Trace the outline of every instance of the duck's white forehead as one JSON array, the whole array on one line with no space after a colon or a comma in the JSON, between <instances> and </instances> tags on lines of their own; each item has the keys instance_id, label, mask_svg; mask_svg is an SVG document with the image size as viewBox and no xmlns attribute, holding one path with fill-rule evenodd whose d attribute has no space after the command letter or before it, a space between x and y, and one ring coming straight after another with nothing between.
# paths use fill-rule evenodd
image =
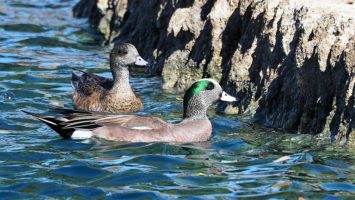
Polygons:
<instances>
[{"instance_id":1,"label":"duck's white forehead","mask_svg":"<svg viewBox=\"0 0 355 200\"><path fill-rule=\"evenodd\" d=\"M134 54L139 54L138 51L135 46L129 43L127 43L127 47L128 51Z\"/></svg>"},{"instance_id":2,"label":"duck's white forehead","mask_svg":"<svg viewBox=\"0 0 355 200\"><path fill-rule=\"evenodd\" d=\"M199 79L198 82L203 81L209 81L218 86L220 86L220 85L216 80L209 78L205 78L203 79Z\"/></svg>"}]
</instances>

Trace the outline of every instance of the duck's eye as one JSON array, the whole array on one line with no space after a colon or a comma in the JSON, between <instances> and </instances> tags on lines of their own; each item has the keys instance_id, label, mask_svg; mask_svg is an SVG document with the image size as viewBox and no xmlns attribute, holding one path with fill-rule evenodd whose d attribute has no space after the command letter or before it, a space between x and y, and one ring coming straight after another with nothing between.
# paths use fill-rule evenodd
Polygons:
<instances>
[{"instance_id":1,"label":"duck's eye","mask_svg":"<svg viewBox=\"0 0 355 200\"><path fill-rule=\"evenodd\" d=\"M126 45L115 45L115 46L112 51L112 53L116 54L117 55L126 55L128 53L128 49Z\"/></svg>"},{"instance_id":2,"label":"duck's eye","mask_svg":"<svg viewBox=\"0 0 355 200\"><path fill-rule=\"evenodd\" d=\"M128 53L127 49L119 49L118 52L119 55L126 55Z\"/></svg>"},{"instance_id":3,"label":"duck's eye","mask_svg":"<svg viewBox=\"0 0 355 200\"><path fill-rule=\"evenodd\" d=\"M206 88L206 90L213 90L214 88L214 84L210 82L210 84L209 82Z\"/></svg>"}]
</instances>

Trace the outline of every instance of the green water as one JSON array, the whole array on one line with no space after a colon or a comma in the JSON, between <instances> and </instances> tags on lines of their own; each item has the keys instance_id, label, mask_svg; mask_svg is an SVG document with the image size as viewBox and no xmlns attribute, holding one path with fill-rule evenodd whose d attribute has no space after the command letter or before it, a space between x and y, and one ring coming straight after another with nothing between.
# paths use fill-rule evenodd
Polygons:
<instances>
[{"instance_id":1,"label":"green water","mask_svg":"<svg viewBox=\"0 0 355 200\"><path fill-rule=\"evenodd\" d=\"M72 90L70 85L71 67L91 70L105 76L110 76L107 63L108 57L108 48L101 46L90 37L86 20L71 18L71 9L76 0L0 0L0 172L0 199L173 199L177 198L190 199L311 199L354 199L355 192L354 157L355 153L352 147L340 147L329 145L326 139L302 135L294 135L282 134L273 130L243 123L237 116L229 116L217 114L211 109L209 114L214 128L212 141L196 144L128 143L109 142L101 140L79 141L63 140L45 125L22 113L21 109L37 112L42 112L52 105L71 107L70 95ZM139 113L161 117L172 122L177 122L181 118L182 102L182 94L161 90L161 78L148 76L140 69L131 80L132 85L144 100L145 109ZM276 162L281 157L284 161Z\"/></svg>"}]
</instances>

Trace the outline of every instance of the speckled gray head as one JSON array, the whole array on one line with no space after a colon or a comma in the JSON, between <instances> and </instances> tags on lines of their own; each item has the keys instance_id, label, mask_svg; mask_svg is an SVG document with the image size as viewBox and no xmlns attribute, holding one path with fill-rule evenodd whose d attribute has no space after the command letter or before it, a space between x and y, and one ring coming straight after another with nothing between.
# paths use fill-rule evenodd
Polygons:
<instances>
[{"instance_id":1,"label":"speckled gray head","mask_svg":"<svg viewBox=\"0 0 355 200\"><path fill-rule=\"evenodd\" d=\"M117 43L119 44L115 44L115 45L111 51L110 55L110 59L111 65L119 65L123 67L126 66L132 65L134 64L140 66L147 66L149 63L142 58L139 54L135 46L129 43Z\"/></svg>"},{"instance_id":2,"label":"speckled gray head","mask_svg":"<svg viewBox=\"0 0 355 200\"><path fill-rule=\"evenodd\" d=\"M214 103L219 100L230 102L236 101L236 98L231 96L224 92L222 88L218 83L218 82L212 79L200 79L191 85L189 89L185 92L184 99L184 118L195 119L208 119L206 114L208 107Z\"/></svg>"}]
</instances>

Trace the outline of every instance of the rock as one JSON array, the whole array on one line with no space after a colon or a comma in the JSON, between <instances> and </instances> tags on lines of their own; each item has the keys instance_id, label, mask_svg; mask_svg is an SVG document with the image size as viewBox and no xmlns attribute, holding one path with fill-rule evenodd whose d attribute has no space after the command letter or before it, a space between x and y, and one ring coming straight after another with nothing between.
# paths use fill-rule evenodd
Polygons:
<instances>
[{"instance_id":1,"label":"rock","mask_svg":"<svg viewBox=\"0 0 355 200\"><path fill-rule=\"evenodd\" d=\"M355 23L354 19L355 5L350 0L323 0L319 1L299 0L196 0L159 0L155 1L123 0L82 0L73 8L76 16L88 16L91 25L104 35L107 43L114 42L128 41L136 45L142 54L154 58L156 62L151 72L163 76L164 88L175 88L182 91L195 80L204 77L211 77L219 80L226 91L238 97L238 102L232 105L219 104L218 109L238 113L247 113L253 116L256 121L297 133L324 134L340 141L348 140L355 127L354 89L355 57Z\"/></svg>"}]
</instances>

